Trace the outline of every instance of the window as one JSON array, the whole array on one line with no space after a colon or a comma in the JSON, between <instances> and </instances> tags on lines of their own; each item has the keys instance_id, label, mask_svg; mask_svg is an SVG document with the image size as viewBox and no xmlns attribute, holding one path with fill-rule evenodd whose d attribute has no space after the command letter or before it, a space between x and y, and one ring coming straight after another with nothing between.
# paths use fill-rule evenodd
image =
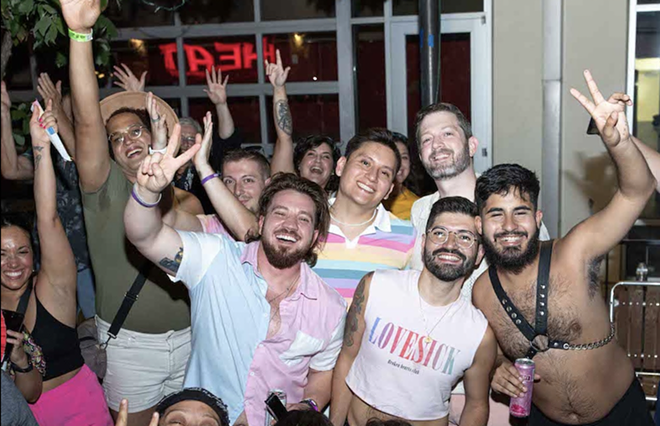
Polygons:
<instances>
[{"instance_id":1,"label":"window","mask_svg":"<svg viewBox=\"0 0 660 426\"><path fill-rule=\"evenodd\" d=\"M186 60L186 84L191 85L197 84L206 85L205 69L210 69L214 66L222 70L223 76L228 75L230 84L247 83L258 83L258 67L262 66L257 57L256 51L255 36L249 36L226 36L207 38L185 39L183 44ZM170 47L176 53L176 43Z\"/></svg>"}]
</instances>

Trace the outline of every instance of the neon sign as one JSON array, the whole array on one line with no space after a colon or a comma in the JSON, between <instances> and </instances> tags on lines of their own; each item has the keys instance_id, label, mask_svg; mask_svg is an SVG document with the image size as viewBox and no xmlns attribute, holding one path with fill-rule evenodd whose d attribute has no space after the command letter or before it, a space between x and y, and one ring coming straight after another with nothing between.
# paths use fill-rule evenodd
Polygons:
<instances>
[{"instance_id":1,"label":"neon sign","mask_svg":"<svg viewBox=\"0 0 660 426\"><path fill-rule=\"evenodd\" d=\"M205 69L210 69L214 66L219 67L222 72L243 69L253 69L258 60L254 44L249 42L229 43L214 42L214 53L204 47L196 45L183 44L187 66L186 76L190 77L205 78ZM167 72L174 77L180 76L174 54L178 53L176 43L160 44L159 48L164 58L164 65ZM275 63L275 47L273 43L269 43L264 36L263 41L263 52L265 59Z\"/></svg>"}]
</instances>

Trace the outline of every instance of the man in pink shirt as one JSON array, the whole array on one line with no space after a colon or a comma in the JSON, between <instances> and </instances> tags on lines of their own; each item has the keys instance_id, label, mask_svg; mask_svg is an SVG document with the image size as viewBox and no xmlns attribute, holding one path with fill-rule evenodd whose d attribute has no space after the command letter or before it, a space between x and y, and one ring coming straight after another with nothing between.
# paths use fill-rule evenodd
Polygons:
<instances>
[{"instance_id":1,"label":"man in pink shirt","mask_svg":"<svg viewBox=\"0 0 660 426\"><path fill-rule=\"evenodd\" d=\"M330 217L325 193L318 185L291 174L274 177L261 196L258 211L260 238L250 243L236 242L224 235L176 231L163 223L157 206L161 192L170 182L176 170L193 155L187 152L174 159L179 129L175 126L167 154L150 156L145 161L125 213L126 232L130 241L149 259L188 288L191 300L193 338L191 356L187 367L184 386L205 388L219 397L227 404L231 423L261 426L265 420L265 400L272 389L285 390L290 407L321 409L329 402L333 370L341 347L346 309L344 299L317 276L308 265L316 260L316 245L327 235ZM194 147L190 151L194 154L200 148Z\"/></svg>"}]
</instances>

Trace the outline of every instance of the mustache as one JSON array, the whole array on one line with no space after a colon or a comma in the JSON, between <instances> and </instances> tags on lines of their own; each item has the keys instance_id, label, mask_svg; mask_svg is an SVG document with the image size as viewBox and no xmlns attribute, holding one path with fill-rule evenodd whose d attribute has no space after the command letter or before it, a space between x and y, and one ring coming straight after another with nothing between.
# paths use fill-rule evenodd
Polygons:
<instances>
[{"instance_id":1,"label":"mustache","mask_svg":"<svg viewBox=\"0 0 660 426\"><path fill-rule=\"evenodd\" d=\"M527 237L529 233L522 231L514 231L510 232L503 232L495 234L494 237L496 239L512 236L518 236Z\"/></svg>"},{"instance_id":2,"label":"mustache","mask_svg":"<svg viewBox=\"0 0 660 426\"><path fill-rule=\"evenodd\" d=\"M464 261L467 260L466 256L458 250L454 249L440 248L432 252L432 256L434 257L442 253L453 254L459 257Z\"/></svg>"},{"instance_id":3,"label":"mustache","mask_svg":"<svg viewBox=\"0 0 660 426\"><path fill-rule=\"evenodd\" d=\"M447 154L452 155L453 153L453 151L445 148L441 148L432 151L430 156L433 157L439 154Z\"/></svg>"},{"instance_id":4,"label":"mustache","mask_svg":"<svg viewBox=\"0 0 660 426\"><path fill-rule=\"evenodd\" d=\"M303 238L297 232L281 228L272 232L275 235L284 235L292 237L296 239L296 240L300 240Z\"/></svg>"}]
</instances>

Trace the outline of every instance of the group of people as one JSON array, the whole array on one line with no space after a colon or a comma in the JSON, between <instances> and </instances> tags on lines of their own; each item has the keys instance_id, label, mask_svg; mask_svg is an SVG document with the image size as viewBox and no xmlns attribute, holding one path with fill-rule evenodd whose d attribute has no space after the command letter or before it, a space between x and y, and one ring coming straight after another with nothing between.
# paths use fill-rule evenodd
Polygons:
<instances>
[{"instance_id":1,"label":"group of people","mask_svg":"<svg viewBox=\"0 0 660 426\"><path fill-rule=\"evenodd\" d=\"M23 424L56 425L269 425L265 399L275 390L286 395L287 423L301 425L509 425L507 399L527 391L513 363L520 358L532 358L537 366L529 425L652 425L643 393L626 353L617 345L599 288L599 261L624 237L655 190L660 190L660 155L631 135L624 112L631 98L618 92L605 100L588 71L584 72L591 99L572 89L572 94L591 116L616 167L619 187L607 206L553 241L542 223L537 176L519 164L499 164L478 176L472 163L479 144L466 117L453 105L437 102L418 111L414 138L424 169L435 181L438 192L419 198L404 185L411 169L408 138L385 129L371 129L350 138L342 155L332 138L311 135L294 144L292 119L286 93L287 73L278 51L276 63L266 63L266 73L273 87L273 113L277 137L271 161L258 152L243 149L227 103L227 78L214 69L207 70L207 94L216 107L217 124L209 111L201 124L190 118L179 118L163 100L144 92L144 74L140 80L126 66L115 71L125 91L100 100L90 38L101 8L99 2L64 2L62 12L71 35L69 56L70 96L43 74L38 81L46 111L35 108L30 123L32 153L18 156L11 134L10 100L2 83L2 174L7 179L34 180L36 246L27 227L2 219L3 360L3 413L19 413L20 403L5 406L5 397L30 405ZM93 372L82 355L76 329L80 312L95 323L99 346L108 361ZM67 162L51 148L51 134L59 133L74 162ZM10 329L9 315L23 315L22 327Z\"/></svg>"}]
</instances>

